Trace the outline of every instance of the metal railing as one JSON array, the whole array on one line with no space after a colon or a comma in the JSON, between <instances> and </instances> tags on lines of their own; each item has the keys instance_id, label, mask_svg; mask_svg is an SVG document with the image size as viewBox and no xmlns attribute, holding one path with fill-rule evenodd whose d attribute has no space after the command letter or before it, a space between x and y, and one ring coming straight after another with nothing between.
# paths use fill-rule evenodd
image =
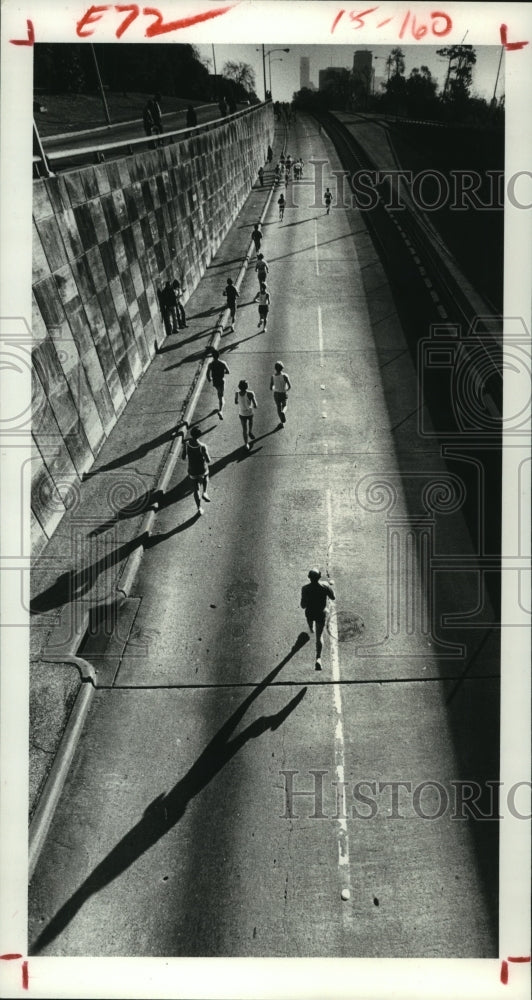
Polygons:
<instances>
[{"instance_id":1,"label":"metal railing","mask_svg":"<svg viewBox=\"0 0 532 1000\"><path fill-rule=\"evenodd\" d=\"M176 129L159 134L112 141L79 148L66 148L59 150L47 152L43 150L43 155L33 154L34 179L51 176L54 172L51 165L83 158L90 163L100 163L106 161L106 155L110 152L131 155L137 150L147 147L152 149L206 133L230 121L234 121L251 114L260 108L264 107L265 103L261 102L220 118L213 119L195 126Z\"/></svg>"}]
</instances>

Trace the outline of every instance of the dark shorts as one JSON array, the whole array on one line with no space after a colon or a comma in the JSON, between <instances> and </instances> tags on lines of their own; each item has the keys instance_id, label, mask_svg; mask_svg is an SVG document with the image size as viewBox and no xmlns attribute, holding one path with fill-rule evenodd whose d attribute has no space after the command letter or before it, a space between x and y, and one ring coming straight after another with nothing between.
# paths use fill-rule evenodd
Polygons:
<instances>
[{"instance_id":1,"label":"dark shorts","mask_svg":"<svg viewBox=\"0 0 532 1000\"><path fill-rule=\"evenodd\" d=\"M259 308L259 315L264 317L268 315L269 307L268 305L259 305L258 310Z\"/></svg>"},{"instance_id":2,"label":"dark shorts","mask_svg":"<svg viewBox=\"0 0 532 1000\"><path fill-rule=\"evenodd\" d=\"M223 394L225 386L225 380L220 380L222 381L212 382L213 387L217 390L218 393L222 393Z\"/></svg>"},{"instance_id":3,"label":"dark shorts","mask_svg":"<svg viewBox=\"0 0 532 1000\"><path fill-rule=\"evenodd\" d=\"M253 414L244 416L239 414L239 416L242 426L244 427L246 426L246 422L250 422L252 420L253 416Z\"/></svg>"},{"instance_id":4,"label":"dark shorts","mask_svg":"<svg viewBox=\"0 0 532 1000\"><path fill-rule=\"evenodd\" d=\"M326 611L319 610L305 609L305 614L308 622L315 622L317 626L322 628L325 626L326 616Z\"/></svg>"}]
</instances>

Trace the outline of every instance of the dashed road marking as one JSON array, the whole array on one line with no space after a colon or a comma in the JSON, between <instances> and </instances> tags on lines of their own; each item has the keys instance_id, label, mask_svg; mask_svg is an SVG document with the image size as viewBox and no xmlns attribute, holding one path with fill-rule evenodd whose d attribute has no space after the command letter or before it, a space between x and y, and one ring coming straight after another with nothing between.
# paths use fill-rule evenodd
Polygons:
<instances>
[{"instance_id":1,"label":"dashed road marking","mask_svg":"<svg viewBox=\"0 0 532 1000\"><path fill-rule=\"evenodd\" d=\"M320 358L320 367L324 367L323 340L322 314L321 310L321 306L318 305L318 335Z\"/></svg>"},{"instance_id":2,"label":"dashed road marking","mask_svg":"<svg viewBox=\"0 0 532 1000\"><path fill-rule=\"evenodd\" d=\"M314 236L315 242L315 259L316 275L319 276L319 265L318 242L318 234L317 219L315 219L315 232Z\"/></svg>"},{"instance_id":3,"label":"dashed road marking","mask_svg":"<svg viewBox=\"0 0 532 1000\"><path fill-rule=\"evenodd\" d=\"M333 697L336 714L336 722L334 738L335 774L338 799L336 820L337 824L337 837L338 863L342 889L351 892L349 843L347 822L345 768L345 746L341 692L337 619L334 602L330 610L328 628L330 640L330 654L333 685ZM331 566L333 548L333 531L332 494L329 488L326 493L327 501L327 570ZM349 915L349 909L345 909L345 916Z\"/></svg>"}]
</instances>

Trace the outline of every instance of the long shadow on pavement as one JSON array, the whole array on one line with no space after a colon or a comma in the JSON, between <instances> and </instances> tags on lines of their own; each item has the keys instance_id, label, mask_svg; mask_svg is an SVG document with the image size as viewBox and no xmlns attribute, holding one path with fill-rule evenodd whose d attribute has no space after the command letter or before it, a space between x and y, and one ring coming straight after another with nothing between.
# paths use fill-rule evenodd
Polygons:
<instances>
[{"instance_id":1,"label":"long shadow on pavement","mask_svg":"<svg viewBox=\"0 0 532 1000\"><path fill-rule=\"evenodd\" d=\"M100 574L129 556L132 552L147 540L147 534L143 533L102 557L89 566L76 570L72 569L60 575L54 583L30 602L30 615L41 614L79 599L91 590Z\"/></svg>"},{"instance_id":2,"label":"long shadow on pavement","mask_svg":"<svg viewBox=\"0 0 532 1000\"><path fill-rule=\"evenodd\" d=\"M30 615L42 614L80 599L89 593L100 575L126 558L141 545L148 548L149 536L143 533L100 558L88 566L77 569L72 568L59 576L52 585L30 601ZM89 535L96 536L112 527L117 521L137 516L156 504L159 510L164 509L192 494L191 481L187 475L165 495L153 488L120 509L112 520L104 522L93 530ZM211 478L231 463L244 461L262 449L256 448L249 452L242 445L212 464L209 471ZM179 526L172 534L184 528ZM215 428L208 428L206 432Z\"/></svg>"},{"instance_id":3,"label":"long shadow on pavement","mask_svg":"<svg viewBox=\"0 0 532 1000\"><path fill-rule=\"evenodd\" d=\"M295 251L276 257L270 258L269 263L271 263L290 258L298 254L314 249L314 244L313 244ZM352 235L356 235L356 232L351 232L346 233L341 236L335 237L329 240L323 241L317 244L318 247L327 245L346 238Z\"/></svg>"},{"instance_id":4,"label":"long shadow on pavement","mask_svg":"<svg viewBox=\"0 0 532 1000\"><path fill-rule=\"evenodd\" d=\"M110 471L119 468L128 463L133 462L143 457L155 448L175 437L176 431L176 425L174 424L161 434L154 438L143 442L135 448L100 466L84 474L83 481L86 481L103 472Z\"/></svg>"},{"instance_id":5,"label":"long shadow on pavement","mask_svg":"<svg viewBox=\"0 0 532 1000\"><path fill-rule=\"evenodd\" d=\"M28 953L38 955L65 929L87 900L123 873L180 821L188 805L244 746L249 740L258 738L268 730L276 731L300 703L308 690L304 686L278 713L259 717L231 740L229 738L252 704L265 690L289 661L308 641L307 633L300 633L289 653L254 689L218 731L189 770L168 793L159 795L146 809L141 819L114 847L63 906L39 936Z\"/></svg>"},{"instance_id":6,"label":"long shadow on pavement","mask_svg":"<svg viewBox=\"0 0 532 1000\"><path fill-rule=\"evenodd\" d=\"M157 350L157 355L165 354L178 348L184 345L195 341L212 333L212 327L208 327L192 335L185 338L180 338L174 343L168 345L164 345ZM221 307L219 307L212 312L219 312Z\"/></svg>"}]
</instances>

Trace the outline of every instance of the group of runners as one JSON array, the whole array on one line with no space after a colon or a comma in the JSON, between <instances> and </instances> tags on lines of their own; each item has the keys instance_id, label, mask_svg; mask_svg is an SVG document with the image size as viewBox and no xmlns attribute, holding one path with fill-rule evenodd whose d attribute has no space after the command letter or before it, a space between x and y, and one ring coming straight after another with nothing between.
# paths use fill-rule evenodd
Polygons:
<instances>
[{"instance_id":1,"label":"group of runners","mask_svg":"<svg viewBox=\"0 0 532 1000\"><path fill-rule=\"evenodd\" d=\"M335 600L332 580L322 581L320 569L312 568L308 574L309 583L302 587L300 605L304 612L310 632L316 634L316 669L321 671L322 638L327 616L328 600ZM203 502L210 503L209 488L209 467L211 459L207 446L202 439L202 430L197 426L193 426L184 444L182 454L188 465L188 474L193 486L193 492L198 515L204 514ZM253 301L258 303L259 313L258 330L266 333L270 299L270 294L267 284L269 266L261 250L263 236L261 223L257 221L252 232L252 239L257 253L255 267L259 285L259 289ZM245 449L249 452L256 439L253 429L254 413L258 405L257 398L247 379L241 379L234 395L234 403L237 408ZM292 387L291 380L281 361L275 361L269 380L269 389L272 393L279 421L276 430L283 430L286 426L288 394ZM220 420L224 420L225 394L225 379L232 373L216 348L210 346L207 350L210 359L205 376L216 392L218 403L217 413ZM228 332L234 331L239 292L229 277L222 293L226 300L230 318ZM287 177L294 168L294 177L302 177L303 161L281 156L275 171L282 163ZM285 199L282 193L278 201L280 220L284 216ZM330 193L328 188L324 198L328 215L330 208Z\"/></svg>"}]
</instances>

